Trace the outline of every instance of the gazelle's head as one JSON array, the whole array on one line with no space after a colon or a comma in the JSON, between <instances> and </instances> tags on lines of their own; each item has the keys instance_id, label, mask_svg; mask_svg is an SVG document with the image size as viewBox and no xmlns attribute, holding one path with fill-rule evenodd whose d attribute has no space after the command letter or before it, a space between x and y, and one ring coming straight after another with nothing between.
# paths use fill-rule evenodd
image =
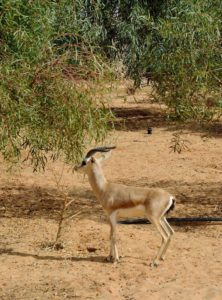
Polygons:
<instances>
[{"instance_id":1,"label":"gazelle's head","mask_svg":"<svg viewBox=\"0 0 222 300\"><path fill-rule=\"evenodd\" d=\"M93 164L95 165L100 163L102 161L110 156L111 152L111 150L117 148L114 146L110 147L100 147L94 148L89 151L88 152L85 157L80 164L74 167L74 170L77 171L87 173L87 171L93 168ZM104 153L103 155L98 158L95 158L94 155L98 152L100 152Z\"/></svg>"}]
</instances>

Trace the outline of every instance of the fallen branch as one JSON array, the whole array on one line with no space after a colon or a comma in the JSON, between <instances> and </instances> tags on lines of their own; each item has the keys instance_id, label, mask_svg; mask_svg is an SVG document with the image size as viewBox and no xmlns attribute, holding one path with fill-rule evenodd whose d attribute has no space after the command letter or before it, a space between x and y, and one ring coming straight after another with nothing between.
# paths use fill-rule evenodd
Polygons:
<instances>
[{"instance_id":1,"label":"fallen branch","mask_svg":"<svg viewBox=\"0 0 222 300\"><path fill-rule=\"evenodd\" d=\"M167 218L167 221L171 223L197 223L202 222L200 223L209 222L222 222L222 217L179 217L170 217L172 218ZM120 224L150 224L150 223L147 219L143 218L139 218L141 219L135 219L121 220L117 222Z\"/></svg>"}]
</instances>

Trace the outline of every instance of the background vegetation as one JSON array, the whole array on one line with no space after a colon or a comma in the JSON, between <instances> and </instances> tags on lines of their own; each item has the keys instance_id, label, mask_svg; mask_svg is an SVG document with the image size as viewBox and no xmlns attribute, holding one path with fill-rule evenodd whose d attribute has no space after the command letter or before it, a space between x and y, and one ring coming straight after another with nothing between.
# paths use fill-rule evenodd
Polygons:
<instances>
[{"instance_id":1,"label":"background vegetation","mask_svg":"<svg viewBox=\"0 0 222 300\"><path fill-rule=\"evenodd\" d=\"M57 159L60 155L64 155L67 162L73 162L79 159L86 144L93 141L98 142L105 138L112 115L102 102L94 100L101 92L100 87L114 79L115 63L120 61L124 64L125 75L133 79L136 87L139 87L143 78L147 79L153 87L156 99L168 105L170 109L170 115L179 120L194 119L200 121L216 119L221 114L222 104L221 86L222 80L222 54L221 50L222 4L220 0L163 0L149 1L135 0L131 1L107 0L63 0L59 1L39 0L1 0L0 5L0 150L6 160L17 161L22 158L22 150L26 148L28 155L35 169L45 166L47 158Z\"/></svg>"}]
</instances>

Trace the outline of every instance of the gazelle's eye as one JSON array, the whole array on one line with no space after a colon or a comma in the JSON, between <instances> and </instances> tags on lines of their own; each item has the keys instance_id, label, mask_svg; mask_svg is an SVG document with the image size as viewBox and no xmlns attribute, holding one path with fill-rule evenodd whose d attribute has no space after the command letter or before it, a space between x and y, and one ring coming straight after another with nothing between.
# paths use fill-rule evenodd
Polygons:
<instances>
[{"instance_id":1,"label":"gazelle's eye","mask_svg":"<svg viewBox=\"0 0 222 300\"><path fill-rule=\"evenodd\" d=\"M82 161L82 166L85 166L86 164L86 162L84 161Z\"/></svg>"}]
</instances>

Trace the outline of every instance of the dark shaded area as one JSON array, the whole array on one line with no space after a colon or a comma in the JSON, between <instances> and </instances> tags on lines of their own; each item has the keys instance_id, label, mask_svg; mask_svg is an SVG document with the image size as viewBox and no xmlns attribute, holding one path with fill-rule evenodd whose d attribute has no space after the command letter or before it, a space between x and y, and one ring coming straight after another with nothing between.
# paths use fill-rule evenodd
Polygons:
<instances>
[{"instance_id":1,"label":"dark shaded area","mask_svg":"<svg viewBox=\"0 0 222 300\"><path fill-rule=\"evenodd\" d=\"M136 182L133 182L125 180L121 182L128 185L133 185L145 187L162 187L175 195L176 199L176 206L174 211L170 213L170 216L175 217L222 217L222 186L220 182L216 182L213 184L196 183L198 184L184 184L183 182L171 181L161 181L149 186L147 184L147 178L142 178ZM57 190L53 190L36 187L15 186L13 187L0 187L0 217L19 217L24 218L43 217L47 219L57 219L61 210L64 199L64 195L60 194ZM73 200L73 201L66 211L66 216L71 216L80 211L82 212L78 216L78 218L88 218L102 221L106 219L106 216L103 211L101 206L97 201L90 190L74 190L68 195L68 200Z\"/></svg>"},{"instance_id":2,"label":"dark shaded area","mask_svg":"<svg viewBox=\"0 0 222 300\"><path fill-rule=\"evenodd\" d=\"M173 217L171 218L167 218L167 220L169 223L173 223L179 226L186 224L190 224L195 222L195 225L202 225L203 221L204 223L211 222L220 222L222 225L222 217L198 217L178 218ZM124 224L151 224L149 220L142 218L138 218L140 219L133 219L121 220L117 223ZM209 223L207 224L211 224L213 223Z\"/></svg>"},{"instance_id":3,"label":"dark shaded area","mask_svg":"<svg viewBox=\"0 0 222 300\"><path fill-rule=\"evenodd\" d=\"M63 202L65 199L63 194L58 192L56 189L47 189L39 187L14 186L10 187L0 187L0 217L24 217L28 218L39 217L43 217L47 219L58 219L59 215L61 211ZM67 200L69 201L74 200L67 209L65 216L68 217L73 215L81 211L77 218L79 218L87 216L93 219L94 218L98 219L98 214L102 214L102 209L90 190L79 190L77 191L73 190L68 196Z\"/></svg>"},{"instance_id":4,"label":"dark shaded area","mask_svg":"<svg viewBox=\"0 0 222 300\"><path fill-rule=\"evenodd\" d=\"M140 107L130 107L126 108L120 107L121 108L116 107L111 109L116 118L114 125L117 130L127 130L132 131L143 130L147 130L148 127L159 127L166 126L170 125L169 121L166 120L166 115L162 112L158 110L142 108Z\"/></svg>"},{"instance_id":5,"label":"dark shaded area","mask_svg":"<svg viewBox=\"0 0 222 300\"><path fill-rule=\"evenodd\" d=\"M173 121L167 118L167 113L163 110L156 108L145 108L138 106L136 107L115 107L111 108L112 111L116 118L114 122L115 128L117 130L130 131L134 131L143 130L147 132L148 127L165 128L172 131L179 130L188 130L192 132L198 132L204 134L208 134L215 137L222 137L222 122L216 122L204 123L200 124L197 122L179 122Z\"/></svg>"}]
</instances>

